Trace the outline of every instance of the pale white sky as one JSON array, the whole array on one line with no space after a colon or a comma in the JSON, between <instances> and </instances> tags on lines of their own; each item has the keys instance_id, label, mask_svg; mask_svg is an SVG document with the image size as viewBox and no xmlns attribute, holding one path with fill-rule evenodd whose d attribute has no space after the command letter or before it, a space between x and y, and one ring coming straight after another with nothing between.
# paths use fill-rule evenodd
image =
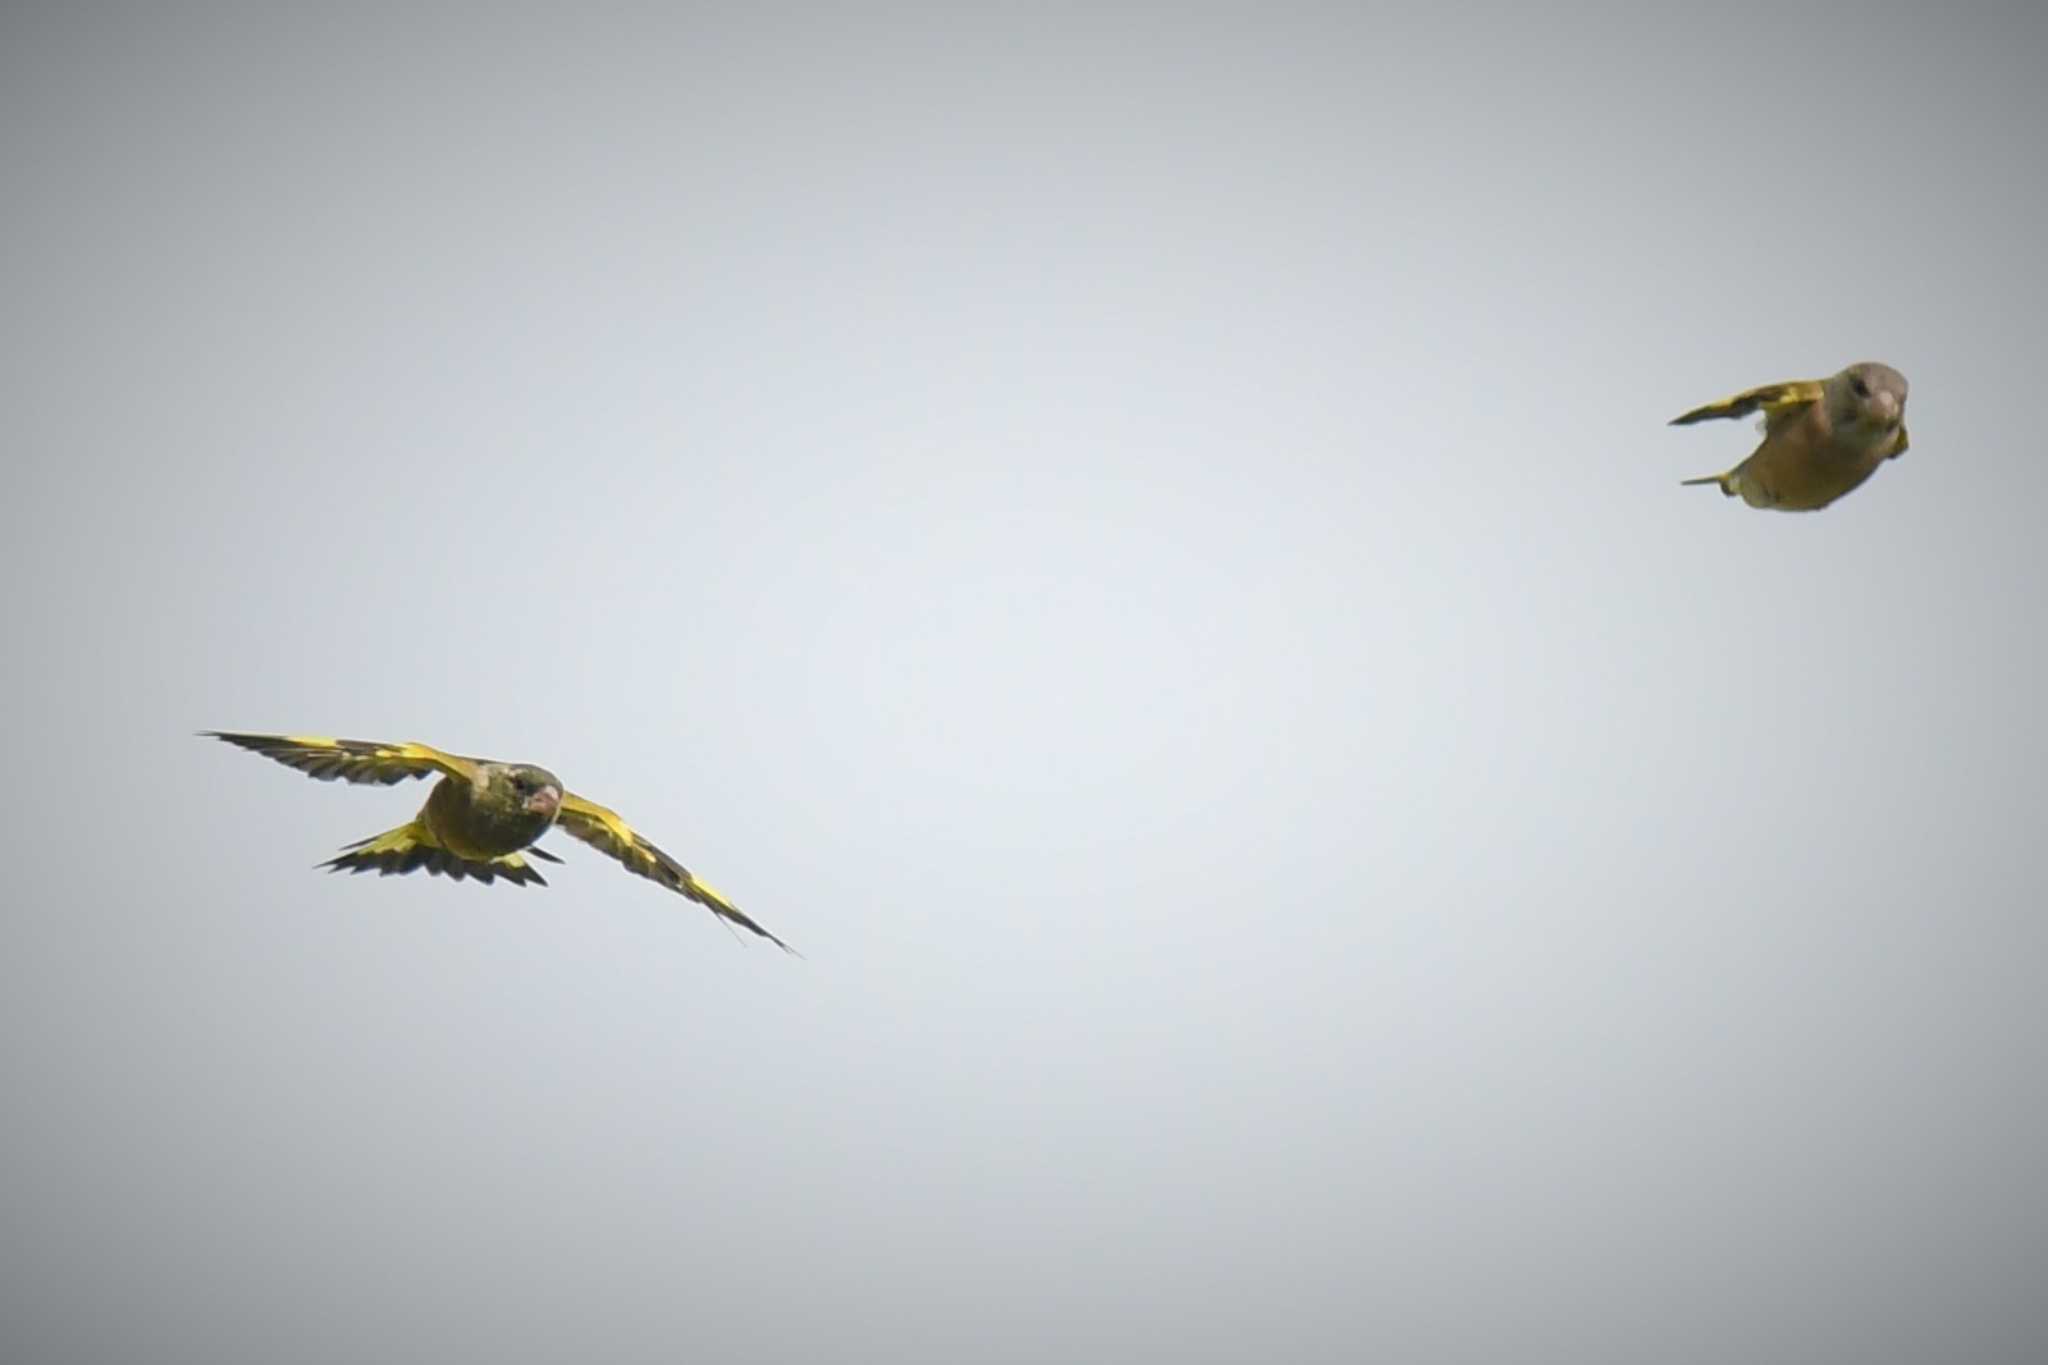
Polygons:
<instances>
[{"instance_id":1,"label":"pale white sky","mask_svg":"<svg viewBox=\"0 0 2048 1365\"><path fill-rule=\"evenodd\" d=\"M12 6L0 24L0 174L7 188L0 364L13 495L0 501L6 689L16 716L0 990L0 1355L34 1361L2031 1360L2048 1354L2044 962L2041 347L2045 20L2032 8L1931 17L1341 16L1323 8L632 12L330 14ZM626 816L808 956L789 960L558 835L548 890L322 876L315 862L408 816L424 792L323 786L191 734L214 727L402 738L546 766ZM1821 515L1759 514L1677 480L1732 465L1754 433L1664 421L1720 393L1868 358L1910 377L1913 452Z\"/></svg>"}]
</instances>

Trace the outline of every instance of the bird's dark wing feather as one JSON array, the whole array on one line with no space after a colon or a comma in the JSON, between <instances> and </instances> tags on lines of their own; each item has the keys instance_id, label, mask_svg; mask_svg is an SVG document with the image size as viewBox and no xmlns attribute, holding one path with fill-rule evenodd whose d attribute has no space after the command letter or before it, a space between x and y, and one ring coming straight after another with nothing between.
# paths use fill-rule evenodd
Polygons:
<instances>
[{"instance_id":1,"label":"bird's dark wing feather","mask_svg":"<svg viewBox=\"0 0 2048 1365\"><path fill-rule=\"evenodd\" d=\"M1762 386L1741 392L1725 399L1693 409L1671 420L1670 425L1687 425L1707 420L1742 418L1762 409L1772 427L1823 397L1825 392L1825 381L1808 380L1787 382Z\"/></svg>"},{"instance_id":2,"label":"bird's dark wing feather","mask_svg":"<svg viewBox=\"0 0 2048 1365\"><path fill-rule=\"evenodd\" d=\"M571 793L564 793L556 826L620 862L627 870L650 879L702 905L720 917L793 952L789 945L759 924L637 832L612 810Z\"/></svg>"},{"instance_id":3,"label":"bird's dark wing feather","mask_svg":"<svg viewBox=\"0 0 2048 1365\"><path fill-rule=\"evenodd\" d=\"M281 736L204 730L201 735L215 738L271 758L319 780L339 780L363 784L391 785L410 778L442 774L474 780L479 761L453 755L413 742L389 743L310 736Z\"/></svg>"}]
</instances>

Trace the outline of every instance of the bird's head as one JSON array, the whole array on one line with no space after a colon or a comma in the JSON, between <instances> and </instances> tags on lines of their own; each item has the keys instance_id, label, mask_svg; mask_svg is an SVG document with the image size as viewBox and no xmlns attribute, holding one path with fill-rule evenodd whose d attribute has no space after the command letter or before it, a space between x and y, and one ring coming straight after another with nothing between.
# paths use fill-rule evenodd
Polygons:
<instances>
[{"instance_id":1,"label":"bird's head","mask_svg":"<svg viewBox=\"0 0 2048 1365\"><path fill-rule=\"evenodd\" d=\"M545 769L528 764L492 764L486 766L481 775L489 793L529 814L544 816L551 822L558 813L564 789L559 779Z\"/></svg>"},{"instance_id":2,"label":"bird's head","mask_svg":"<svg viewBox=\"0 0 2048 1365\"><path fill-rule=\"evenodd\" d=\"M1828 412L1838 431L1854 428L1874 436L1889 435L1901 425L1908 392L1907 380L1895 369L1877 362L1861 362L1847 367L1828 382Z\"/></svg>"}]
</instances>

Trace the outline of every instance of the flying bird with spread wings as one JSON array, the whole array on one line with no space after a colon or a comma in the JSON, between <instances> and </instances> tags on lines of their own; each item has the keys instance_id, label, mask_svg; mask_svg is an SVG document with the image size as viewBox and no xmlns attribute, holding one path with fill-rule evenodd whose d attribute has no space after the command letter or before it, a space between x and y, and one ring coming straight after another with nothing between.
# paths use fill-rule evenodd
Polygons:
<instances>
[{"instance_id":1,"label":"flying bird with spread wings","mask_svg":"<svg viewBox=\"0 0 2048 1365\"><path fill-rule=\"evenodd\" d=\"M1727 496L1741 496L1749 506L1787 511L1819 510L1857 488L1885 461L1905 453L1909 443L1903 419L1908 383L1897 370L1874 361L1851 365L1828 379L1795 381L1762 386L1692 410L1672 420L1671 425L1687 425L1711 419L1744 417L1762 411L1764 438L1752 455L1726 473L1684 480L1687 485L1716 485Z\"/></svg>"},{"instance_id":2,"label":"flying bird with spread wings","mask_svg":"<svg viewBox=\"0 0 2048 1365\"><path fill-rule=\"evenodd\" d=\"M317 779L390 786L406 779L441 775L416 816L404 825L346 846L344 852L322 865L332 870L402 874L421 869L457 880L473 877L487 885L500 877L516 885L546 884L531 860L562 861L534 844L550 828L558 827L621 863L625 868L701 904L720 917L793 952L789 945L759 924L645 838L611 810L567 790L554 774L537 766L457 756L420 743L383 743L323 737L204 731L200 733L263 755Z\"/></svg>"}]
</instances>

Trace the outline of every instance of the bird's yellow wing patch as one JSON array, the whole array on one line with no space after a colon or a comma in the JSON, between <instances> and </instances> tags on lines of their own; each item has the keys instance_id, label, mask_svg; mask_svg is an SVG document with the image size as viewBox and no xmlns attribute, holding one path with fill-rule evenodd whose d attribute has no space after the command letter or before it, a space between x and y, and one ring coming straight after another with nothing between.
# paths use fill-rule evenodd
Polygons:
<instances>
[{"instance_id":1,"label":"bird's yellow wing patch","mask_svg":"<svg viewBox=\"0 0 2048 1365\"><path fill-rule=\"evenodd\" d=\"M478 762L413 742L390 743L298 735L281 736L204 730L203 734L271 758L319 780L341 780L353 783L391 785L406 779L441 774L473 780Z\"/></svg>"},{"instance_id":2,"label":"bird's yellow wing patch","mask_svg":"<svg viewBox=\"0 0 2048 1365\"><path fill-rule=\"evenodd\" d=\"M1691 410L1671 420L1670 425L1687 425L1707 420L1741 418L1762 410L1771 424L1821 399L1825 391L1825 381L1805 380L1760 386Z\"/></svg>"},{"instance_id":3,"label":"bird's yellow wing patch","mask_svg":"<svg viewBox=\"0 0 2048 1365\"><path fill-rule=\"evenodd\" d=\"M702 905L720 917L793 952L789 945L746 915L724 897L638 833L614 811L572 793L564 793L556 826L618 861L630 871L654 881Z\"/></svg>"}]
</instances>

